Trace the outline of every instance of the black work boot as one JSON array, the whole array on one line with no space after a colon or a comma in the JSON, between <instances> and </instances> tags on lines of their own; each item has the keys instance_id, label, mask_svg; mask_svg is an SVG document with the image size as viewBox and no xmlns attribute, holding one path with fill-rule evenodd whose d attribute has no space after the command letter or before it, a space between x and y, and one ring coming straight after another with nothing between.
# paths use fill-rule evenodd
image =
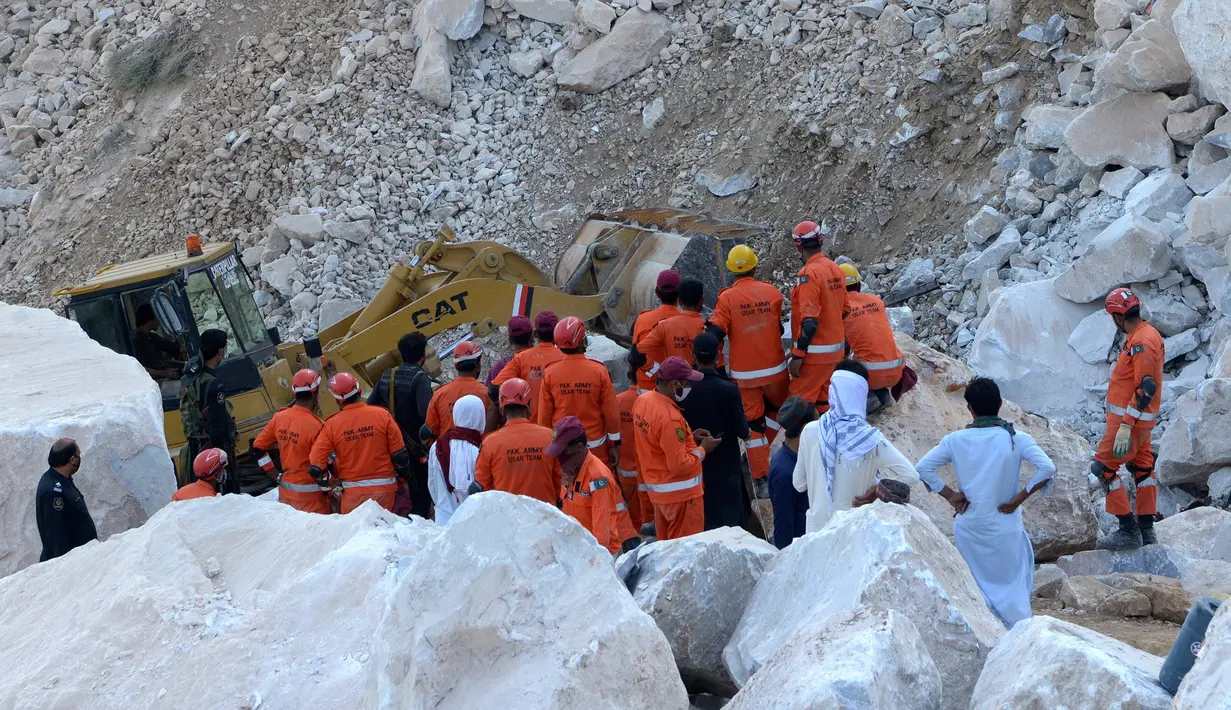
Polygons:
<instances>
[{"instance_id":1,"label":"black work boot","mask_svg":"<svg viewBox=\"0 0 1231 710\"><path fill-rule=\"evenodd\" d=\"M1157 537L1154 530L1155 515L1137 515L1136 521L1140 531L1143 545L1150 545L1157 544Z\"/></svg>"},{"instance_id":2,"label":"black work boot","mask_svg":"<svg viewBox=\"0 0 1231 710\"><path fill-rule=\"evenodd\" d=\"M1139 549L1142 545L1142 535L1138 525L1136 516L1130 514L1118 516L1119 524L1119 529L1109 535L1099 538L1096 544L1096 549L1100 549L1116 551L1123 551Z\"/></svg>"}]
</instances>

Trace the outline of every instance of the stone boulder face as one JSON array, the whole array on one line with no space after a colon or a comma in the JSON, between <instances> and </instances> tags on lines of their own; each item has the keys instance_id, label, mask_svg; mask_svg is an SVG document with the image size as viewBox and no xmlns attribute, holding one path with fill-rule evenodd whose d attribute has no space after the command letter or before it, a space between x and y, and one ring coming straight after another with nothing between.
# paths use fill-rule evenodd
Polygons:
<instances>
[{"instance_id":1,"label":"stone boulder face","mask_svg":"<svg viewBox=\"0 0 1231 710\"><path fill-rule=\"evenodd\" d=\"M1185 591L1192 595L1231 594L1231 563L1218 560L1193 558L1166 545L1156 544L1130 551L1088 550L1059 558L1055 564L1071 577L1087 575L1103 576L1112 574L1139 573L1177 579Z\"/></svg>"},{"instance_id":2,"label":"stone boulder face","mask_svg":"<svg viewBox=\"0 0 1231 710\"><path fill-rule=\"evenodd\" d=\"M1088 494L1087 482L1089 444L1063 425L1025 412L1012 401L1005 401L1001 414L1020 431L1030 434L1057 465L1057 472L1051 488L1045 495L1033 495L1023 507L1023 521L1032 541L1037 559L1043 561L1092 547L1098 535L1098 524ZM965 427L971 421L961 390L950 391L951 386L964 384L975 375L966 365L905 337L898 336L898 346L919 375L919 384L898 403L873 414L869 419L912 461L918 461L948 433ZM951 537L953 526L952 509L943 499L928 492L921 483L912 490L911 503L925 512L941 531ZM949 485L956 485L950 467L944 467L939 474ZM1035 473L1028 463L1021 473L1023 487Z\"/></svg>"},{"instance_id":3,"label":"stone boulder face","mask_svg":"<svg viewBox=\"0 0 1231 710\"><path fill-rule=\"evenodd\" d=\"M1095 168L1113 164L1144 170L1169 167L1175 163L1174 145L1164 126L1170 99L1165 93L1130 93L1090 106L1071 122L1065 131L1065 139L1068 146L1085 165Z\"/></svg>"},{"instance_id":4,"label":"stone boulder face","mask_svg":"<svg viewBox=\"0 0 1231 710\"><path fill-rule=\"evenodd\" d=\"M0 418L0 534L0 578L38 562L42 548L35 517L35 494L41 473L47 469L47 455L54 442L62 436L75 439L82 451L82 466L74 477L102 539L140 525L168 502L176 487L175 475L164 437L162 403L159 388L135 359L118 354L89 338L80 326L47 310L0 304L0 338L11 345L0 349L0 373L17 388Z\"/></svg>"},{"instance_id":5,"label":"stone boulder face","mask_svg":"<svg viewBox=\"0 0 1231 710\"><path fill-rule=\"evenodd\" d=\"M1184 483L1204 483L1214 471L1231 464L1231 379L1214 378L1203 381L1192 391L1181 396L1176 402L1172 420L1160 442L1156 466L1158 481L1166 486Z\"/></svg>"},{"instance_id":6,"label":"stone boulder face","mask_svg":"<svg viewBox=\"0 0 1231 710\"><path fill-rule=\"evenodd\" d=\"M1042 280L1003 288L976 331L967 362L977 374L996 379L1004 397L1031 411L1058 418L1074 414L1087 398L1086 387L1106 382L1108 367L1087 363L1077 352L1063 345L1082 320L1100 308L1099 304L1078 304L1057 295L1055 280Z\"/></svg>"},{"instance_id":7,"label":"stone boulder face","mask_svg":"<svg viewBox=\"0 0 1231 710\"><path fill-rule=\"evenodd\" d=\"M0 632L1 696L9 707L126 709L135 707L296 709L315 707L356 707L357 688L363 688L381 614L413 558L440 529L425 521L399 519L370 502L346 516L306 514L279 503L230 495L175 503L164 508L140 528L0 580ZM64 658L74 658L72 673L64 673Z\"/></svg>"},{"instance_id":8,"label":"stone boulder face","mask_svg":"<svg viewBox=\"0 0 1231 710\"><path fill-rule=\"evenodd\" d=\"M774 546L738 528L726 527L683 538L647 544L630 553L636 564L619 564L637 606L652 617L670 644L676 664L687 687L694 692L707 692L730 695L737 690L723 663L722 653L742 615L746 604L765 569L778 552Z\"/></svg>"},{"instance_id":9,"label":"stone boulder face","mask_svg":"<svg viewBox=\"0 0 1231 710\"><path fill-rule=\"evenodd\" d=\"M1223 602L1207 629L1205 639L1196 662L1182 682L1174 700L1173 710L1231 710L1231 673L1227 673L1231 665L1231 603Z\"/></svg>"},{"instance_id":10,"label":"stone boulder face","mask_svg":"<svg viewBox=\"0 0 1231 710\"><path fill-rule=\"evenodd\" d=\"M1095 79L1104 81L1111 85L1131 91L1157 91L1187 85L1191 77L1192 71L1174 33L1157 20L1149 20L1136 29L1095 72Z\"/></svg>"},{"instance_id":11,"label":"stone boulder face","mask_svg":"<svg viewBox=\"0 0 1231 710\"><path fill-rule=\"evenodd\" d=\"M599 93L645 69L670 41L670 21L662 15L633 8L616 21L610 33L602 37L578 53L558 76L558 83L561 87L588 94Z\"/></svg>"},{"instance_id":12,"label":"stone boulder face","mask_svg":"<svg viewBox=\"0 0 1231 710\"><path fill-rule=\"evenodd\" d=\"M451 40L462 40L472 38L482 28L483 14L485 6L483 0L427 0L424 4L424 19Z\"/></svg>"},{"instance_id":13,"label":"stone boulder face","mask_svg":"<svg viewBox=\"0 0 1231 710\"><path fill-rule=\"evenodd\" d=\"M418 40L419 44L415 57L415 66L411 81L411 89L424 99L442 108L447 108L451 105L452 91L451 68L453 45L449 37L435 27L432 21L427 18L428 7L427 3L421 3L414 9L413 31Z\"/></svg>"},{"instance_id":14,"label":"stone boulder face","mask_svg":"<svg viewBox=\"0 0 1231 710\"><path fill-rule=\"evenodd\" d=\"M1004 626L990 613L967 566L953 546L919 509L909 506L879 503L838 513L822 531L798 539L778 554L757 587L723 656L729 671L741 687L775 657L806 624L844 612L897 610L913 622L944 680L943 707L965 707L987 654L1004 633Z\"/></svg>"},{"instance_id":15,"label":"stone boulder face","mask_svg":"<svg viewBox=\"0 0 1231 710\"><path fill-rule=\"evenodd\" d=\"M548 23L559 25L575 21L576 5L572 0L509 0L509 4L521 15Z\"/></svg>"},{"instance_id":16,"label":"stone boulder face","mask_svg":"<svg viewBox=\"0 0 1231 710\"><path fill-rule=\"evenodd\" d=\"M584 528L555 508L530 498L488 491L468 498L452 517L446 531L417 554L381 620L369 683L366 708L427 707L445 710L492 708L539 710L586 708L596 710L635 707L685 710L689 703L667 640L615 576L609 555Z\"/></svg>"},{"instance_id":17,"label":"stone boulder face","mask_svg":"<svg viewBox=\"0 0 1231 710\"><path fill-rule=\"evenodd\" d=\"M1182 0L1171 16L1171 22L1183 52L1200 86L1203 93L1231 108L1231 44L1228 40L1227 28L1231 26L1231 3L1226 0Z\"/></svg>"},{"instance_id":18,"label":"stone boulder face","mask_svg":"<svg viewBox=\"0 0 1231 710\"><path fill-rule=\"evenodd\" d=\"M1121 284L1151 281L1166 275L1172 269L1173 255L1168 235L1158 224L1132 214L1126 214L1114 222L1099 234L1070 268L1055 279L1055 291L1059 296L1077 303L1089 303L1103 299L1110 290Z\"/></svg>"},{"instance_id":19,"label":"stone boulder face","mask_svg":"<svg viewBox=\"0 0 1231 710\"><path fill-rule=\"evenodd\" d=\"M1219 560L1231 563L1231 512L1211 507L1198 507L1175 515L1158 522L1155 528L1160 544L1169 546L1190 557L1202 560Z\"/></svg>"},{"instance_id":20,"label":"stone boulder face","mask_svg":"<svg viewBox=\"0 0 1231 710\"><path fill-rule=\"evenodd\" d=\"M820 708L847 708L937 710L943 707L941 677L915 625L904 614L891 610L869 610L859 609L824 618L810 620L764 665L723 710L814 710Z\"/></svg>"},{"instance_id":21,"label":"stone boulder face","mask_svg":"<svg viewBox=\"0 0 1231 710\"><path fill-rule=\"evenodd\" d=\"M1001 710L1005 708L1067 708L1071 710L1106 710L1110 708L1134 708L1140 710L1165 710L1171 707L1171 697L1156 683L1163 660L1112 638L1073 624L1046 616L1037 616L1019 623L1005 636L988 657L973 694L970 710Z\"/></svg>"}]
</instances>

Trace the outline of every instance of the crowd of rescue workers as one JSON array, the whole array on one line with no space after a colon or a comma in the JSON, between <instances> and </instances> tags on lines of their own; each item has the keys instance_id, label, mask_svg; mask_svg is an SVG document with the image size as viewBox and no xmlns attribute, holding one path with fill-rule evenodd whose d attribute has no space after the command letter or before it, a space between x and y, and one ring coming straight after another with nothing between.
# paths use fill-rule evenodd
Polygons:
<instances>
[{"instance_id":1,"label":"crowd of rescue workers","mask_svg":"<svg viewBox=\"0 0 1231 710\"><path fill-rule=\"evenodd\" d=\"M1028 614L1033 558L1018 508L1032 493L1045 489L1056 467L1029 437L998 417L1002 402L996 382L978 377L964 388L973 421L913 465L866 419L869 412L894 405L918 382L897 344L886 308L880 297L864 292L856 266L836 263L822 253L826 229L810 220L797 225L791 237L803 263L790 292L790 348L783 345L783 295L775 285L757 278L758 256L745 244L731 248L726 263L732 285L720 291L707 318L703 284L669 269L658 274L655 291L661 305L636 317L627 363L630 386L617 394L607 364L586 357L587 327L579 318L545 311L509 319L506 330L513 354L492 364L484 380L482 347L463 340L451 351L456 378L434 389L424 366L428 338L414 331L398 341L401 364L383 374L366 398L356 377L341 371L326 384L341 409L323 421L316 413L322 377L308 368L293 375L294 404L278 411L252 444L252 457L277 481L279 501L306 512L346 514L370 499L398 515L418 515L444 525L468 496L492 490L538 498L578 520L612 555L634 548L647 536L666 541L729 525L759 531L752 501L769 498L773 512L772 541L780 547L823 526L836 512L880 501L908 503L910 484L920 481L951 504L957 516L954 538L993 608L1010 625ZM1106 308L1126 337L1107 394L1107 431L1090 469L1108 490L1106 509L1121 520L1119 531L1099 541L1099 547L1126 549L1152 543L1156 505L1150 435L1160 404L1163 356L1162 337L1141 317L1139 300L1129 288L1116 288L1106 298ZM235 426L221 383L211 375L226 351L227 333L212 329L201 334L202 366L189 397L201 403L199 420L189 427L185 472L174 501L240 492L234 466ZM72 482L82 453L70 439L55 444L38 493L37 518L47 560L96 537L84 500ZM1034 463L1037 473L1026 488L1019 484L1021 461ZM944 485L935 470L952 463L957 489ZM983 581L1004 578L1006 565L1016 582L990 591ZM1122 464L1129 470L1134 503L1117 472ZM783 439L771 461L771 442Z\"/></svg>"}]
</instances>

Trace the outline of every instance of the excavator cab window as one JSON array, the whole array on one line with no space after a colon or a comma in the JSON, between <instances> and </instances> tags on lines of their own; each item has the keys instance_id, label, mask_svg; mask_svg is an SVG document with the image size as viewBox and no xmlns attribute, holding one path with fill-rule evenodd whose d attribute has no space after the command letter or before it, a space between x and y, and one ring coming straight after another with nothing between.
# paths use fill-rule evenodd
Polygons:
<instances>
[{"instance_id":1,"label":"excavator cab window","mask_svg":"<svg viewBox=\"0 0 1231 710\"><path fill-rule=\"evenodd\" d=\"M164 397L178 397L181 389L180 376L188 355L188 349L182 320L166 292L171 289L169 284L124 292L121 297L133 349L133 355L159 385ZM153 324L154 328L151 330L145 326Z\"/></svg>"},{"instance_id":2,"label":"excavator cab window","mask_svg":"<svg viewBox=\"0 0 1231 710\"><path fill-rule=\"evenodd\" d=\"M129 340L121 312L118 297L113 295L72 304L68 307L68 316L81 327L91 339L118 353L131 355L132 351L129 344Z\"/></svg>"},{"instance_id":3,"label":"excavator cab window","mask_svg":"<svg viewBox=\"0 0 1231 710\"><path fill-rule=\"evenodd\" d=\"M254 299L252 287L245 270L240 267L234 252L208 267L217 291L245 351L250 354L272 346L262 317Z\"/></svg>"}]
</instances>

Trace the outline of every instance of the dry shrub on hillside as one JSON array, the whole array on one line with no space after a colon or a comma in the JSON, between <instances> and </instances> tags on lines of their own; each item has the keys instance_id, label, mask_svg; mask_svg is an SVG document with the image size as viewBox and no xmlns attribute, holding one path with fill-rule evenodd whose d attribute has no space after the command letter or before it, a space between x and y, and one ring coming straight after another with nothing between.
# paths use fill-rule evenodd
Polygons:
<instances>
[{"instance_id":1,"label":"dry shrub on hillside","mask_svg":"<svg viewBox=\"0 0 1231 710\"><path fill-rule=\"evenodd\" d=\"M173 82L182 77L198 54L192 31L184 25L173 25L141 40L135 41L113 55L108 61L107 68L113 87L122 93L137 94L155 85Z\"/></svg>"}]
</instances>

